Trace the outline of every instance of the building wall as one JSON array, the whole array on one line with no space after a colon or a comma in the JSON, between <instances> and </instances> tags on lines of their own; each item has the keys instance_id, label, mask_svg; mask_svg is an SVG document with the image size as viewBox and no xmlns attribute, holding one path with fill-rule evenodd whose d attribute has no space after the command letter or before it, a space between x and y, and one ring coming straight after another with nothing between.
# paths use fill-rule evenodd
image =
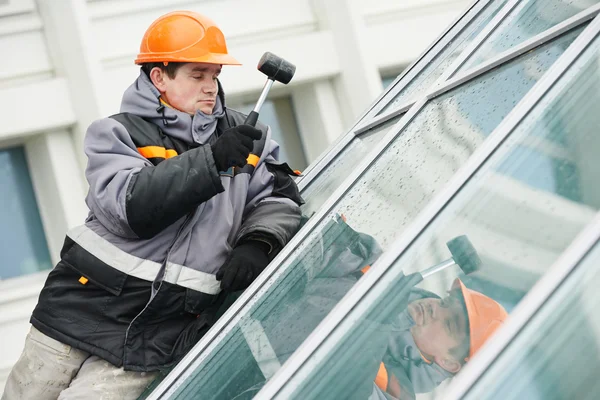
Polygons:
<instances>
[{"instance_id":1,"label":"building wall","mask_svg":"<svg viewBox=\"0 0 600 400\"><path fill-rule=\"evenodd\" d=\"M95 119L118 112L122 93L138 75L138 68L132 63L146 27L161 14L178 9L194 10L210 16L224 30L230 50L245 66L224 68L221 79L227 94L228 103L240 108L248 107L257 99L265 79L254 67L264 51L272 51L297 65L296 75L289 85L276 84L271 92L271 118L277 118L286 152L301 167L311 162L339 136L347 131L382 91L382 78L394 76L415 59L471 2L466 0L379 0L367 2L356 0L297 0L284 2L273 0L207 0L202 2L185 0L60 0L0 0L0 52L4 55L0 75L0 108L3 114L0 129L0 153L19 147L23 149L27 163L27 171L37 203L26 210L27 215L38 215L48 250L49 264L42 260L30 268L21 268L22 276L6 277L0 264L0 391L12 365L20 354L25 336L29 328L28 319L47 274L47 266L56 263L65 232L83 221L88 212L85 203L86 184L82 174L85 164L82 142L86 127ZM4 235L14 234L14 230L0 212L0 221ZM13 187L1 187L4 193L19 202L18 192Z\"/></svg>"}]
</instances>

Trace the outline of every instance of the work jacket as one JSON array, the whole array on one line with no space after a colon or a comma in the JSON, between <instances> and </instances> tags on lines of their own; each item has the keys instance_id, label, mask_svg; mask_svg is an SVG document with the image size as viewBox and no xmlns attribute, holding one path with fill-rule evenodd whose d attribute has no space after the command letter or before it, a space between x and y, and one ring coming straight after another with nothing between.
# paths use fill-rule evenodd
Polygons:
<instances>
[{"instance_id":1,"label":"work jacket","mask_svg":"<svg viewBox=\"0 0 600 400\"><path fill-rule=\"evenodd\" d=\"M183 356L208 328L222 295L215 275L237 242L251 238L268 241L274 254L290 240L299 225L301 199L288 166L277 161L279 147L271 138L270 128L261 124L262 138L257 141L248 166L217 172L210 147L227 128L244 123L245 115L225 107L223 91L220 87L214 113L210 116L199 112L192 116L161 103L160 94L143 72L139 77L124 93L120 114L96 121L88 129L84 143L88 161L86 173L90 188L86 199L90 212L84 224L68 231L61 253L61 260L49 274L30 322L43 333L57 340L95 355L127 370L148 371L170 366Z\"/></svg>"}]
</instances>

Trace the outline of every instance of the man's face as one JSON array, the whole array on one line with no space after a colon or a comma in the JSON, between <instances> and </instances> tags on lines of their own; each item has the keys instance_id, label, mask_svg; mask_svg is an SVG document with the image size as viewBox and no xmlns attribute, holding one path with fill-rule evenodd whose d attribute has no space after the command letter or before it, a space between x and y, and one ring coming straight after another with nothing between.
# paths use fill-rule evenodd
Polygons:
<instances>
[{"instance_id":1,"label":"man's face","mask_svg":"<svg viewBox=\"0 0 600 400\"><path fill-rule=\"evenodd\" d=\"M216 64L198 63L186 63L178 69L174 78L172 79L158 68L153 69L151 73L152 81L161 93L162 98L170 105L179 110L191 114L195 114L198 109L208 115L212 114L215 105L218 92L218 88L217 79L221 71L221 65Z\"/></svg>"},{"instance_id":2,"label":"man's face","mask_svg":"<svg viewBox=\"0 0 600 400\"><path fill-rule=\"evenodd\" d=\"M457 373L461 367L461 362L451 355L450 351L463 343L467 336L467 319L459 300L449 296L443 299L428 298L415 301L408 305L408 310L416 325L411 328L411 332L416 344L423 356L430 361L434 361L443 368L452 373Z\"/></svg>"}]
</instances>

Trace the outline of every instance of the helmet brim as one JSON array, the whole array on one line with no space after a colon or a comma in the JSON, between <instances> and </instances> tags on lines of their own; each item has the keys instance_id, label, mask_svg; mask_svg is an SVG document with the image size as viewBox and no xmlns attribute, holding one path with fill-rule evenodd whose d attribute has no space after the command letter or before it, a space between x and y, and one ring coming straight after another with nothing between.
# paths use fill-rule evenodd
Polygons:
<instances>
[{"instance_id":1,"label":"helmet brim","mask_svg":"<svg viewBox=\"0 0 600 400\"><path fill-rule=\"evenodd\" d=\"M134 63L140 65L145 63L164 62L192 62L225 65L243 65L239 61L229 54L210 53L203 56L194 58L186 57L178 57L170 55L144 54L139 54Z\"/></svg>"}]
</instances>

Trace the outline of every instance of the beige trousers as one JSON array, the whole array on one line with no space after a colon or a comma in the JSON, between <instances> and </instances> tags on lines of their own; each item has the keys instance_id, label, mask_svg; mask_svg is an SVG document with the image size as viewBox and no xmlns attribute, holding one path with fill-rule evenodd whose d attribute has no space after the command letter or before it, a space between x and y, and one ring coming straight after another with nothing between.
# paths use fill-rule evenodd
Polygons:
<instances>
[{"instance_id":1,"label":"beige trousers","mask_svg":"<svg viewBox=\"0 0 600 400\"><path fill-rule=\"evenodd\" d=\"M144 373L140 372L126 371L84 351L79 350L55 340L43 334L32 326L30 332L27 336L23 353L10 372L1 400L46 400L97 399L107 400L136 399L154 379L159 372Z\"/></svg>"}]
</instances>

